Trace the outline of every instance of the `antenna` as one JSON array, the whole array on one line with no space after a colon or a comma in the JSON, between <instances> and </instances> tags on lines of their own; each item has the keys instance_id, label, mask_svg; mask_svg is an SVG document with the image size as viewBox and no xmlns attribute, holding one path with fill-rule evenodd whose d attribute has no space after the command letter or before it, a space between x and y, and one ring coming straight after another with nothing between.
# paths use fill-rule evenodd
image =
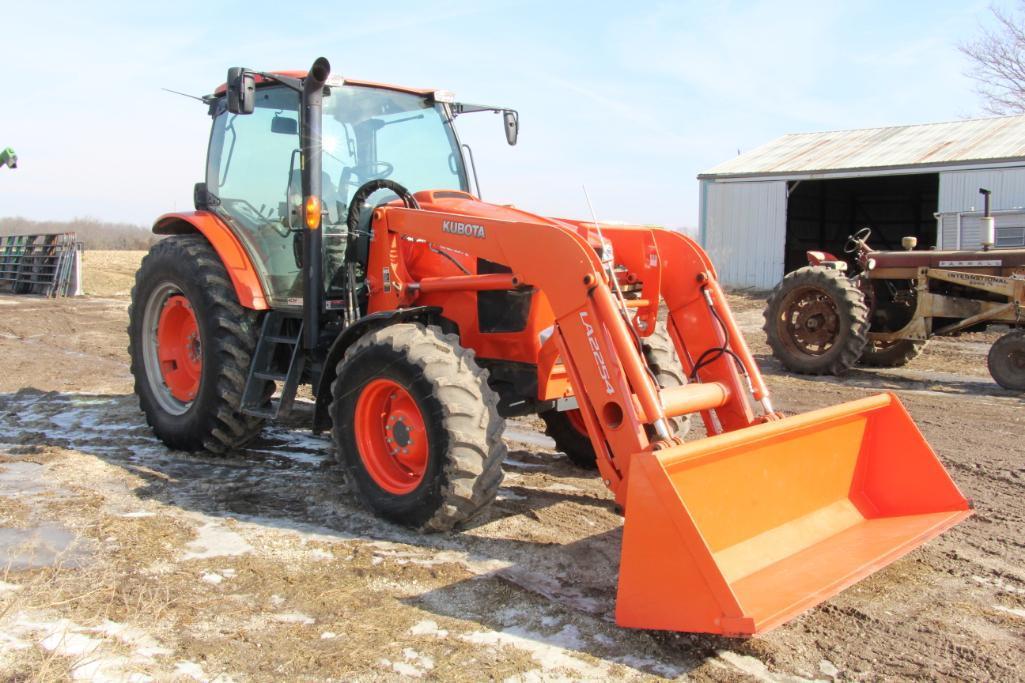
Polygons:
<instances>
[{"instance_id":1,"label":"antenna","mask_svg":"<svg viewBox=\"0 0 1025 683\"><path fill-rule=\"evenodd\" d=\"M602 262L606 269L608 277L612 283L622 313L629 321L629 314L628 309L625 303L625 298L622 292L614 271L614 258L611 247L611 242L607 241L604 236L587 190L586 185L582 185L582 187L595 229L602 244Z\"/></svg>"},{"instance_id":2,"label":"antenna","mask_svg":"<svg viewBox=\"0 0 1025 683\"><path fill-rule=\"evenodd\" d=\"M180 95L189 98L197 100L206 104L206 100L204 98L192 95L174 90L167 88L162 88L160 89L173 94Z\"/></svg>"}]
</instances>

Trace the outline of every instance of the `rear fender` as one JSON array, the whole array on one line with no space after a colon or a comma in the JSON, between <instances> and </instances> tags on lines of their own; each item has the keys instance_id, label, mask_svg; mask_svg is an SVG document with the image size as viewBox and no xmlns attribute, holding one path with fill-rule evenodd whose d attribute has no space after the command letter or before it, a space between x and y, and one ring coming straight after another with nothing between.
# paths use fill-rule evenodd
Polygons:
<instances>
[{"instance_id":1,"label":"rear fender","mask_svg":"<svg viewBox=\"0 0 1025 683\"><path fill-rule=\"evenodd\" d=\"M260 277L243 245L227 225L211 212L205 211L194 211L166 214L157 219L152 229L153 233L160 235L175 235L197 233L202 234L210 243L219 256L229 275L240 303L244 307L255 310L268 310L269 306Z\"/></svg>"},{"instance_id":2,"label":"rear fender","mask_svg":"<svg viewBox=\"0 0 1025 683\"><path fill-rule=\"evenodd\" d=\"M809 250L805 253L810 266L820 266L832 268L843 271L847 269L847 263L843 260L828 252L813 250Z\"/></svg>"},{"instance_id":3,"label":"rear fender","mask_svg":"<svg viewBox=\"0 0 1025 683\"><path fill-rule=\"evenodd\" d=\"M315 382L315 393L316 399L313 428L316 433L329 429L332 423L328 412L332 397L331 386L336 377L336 369L349 347L368 332L393 324L409 322L420 322L426 325L438 323L442 309L438 307L428 306L416 307L376 312L365 316L343 330L332 343L325 359L320 377Z\"/></svg>"}]
</instances>

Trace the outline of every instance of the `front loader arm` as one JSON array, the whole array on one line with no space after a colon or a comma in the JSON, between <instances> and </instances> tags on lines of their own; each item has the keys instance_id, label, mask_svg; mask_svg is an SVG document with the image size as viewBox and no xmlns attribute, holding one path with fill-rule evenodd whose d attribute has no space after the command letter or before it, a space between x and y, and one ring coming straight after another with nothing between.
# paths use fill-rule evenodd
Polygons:
<instances>
[{"instance_id":1,"label":"front loader arm","mask_svg":"<svg viewBox=\"0 0 1025 683\"><path fill-rule=\"evenodd\" d=\"M533 286L544 292L555 314L554 337L594 448L602 477L625 510L615 621L624 626L751 636L774 628L906 553L972 514L970 507L894 395L880 395L786 419L774 414L763 382L734 321L707 256L691 239L665 230L602 227L616 254L616 276L642 291L625 316L593 248L573 228L388 207L377 210L370 276L372 306L399 308L430 280L451 281L443 277L411 282L400 260L402 239L418 239L509 266L512 272L502 284L491 274L461 280L464 287ZM692 383L660 391L644 366L636 337L651 333L660 300L667 306L667 329ZM701 412L709 437L684 443L663 431L667 417Z\"/></svg>"},{"instance_id":2,"label":"front loader arm","mask_svg":"<svg viewBox=\"0 0 1025 683\"><path fill-rule=\"evenodd\" d=\"M623 264L644 281L647 300L635 310L632 330L622 315L605 272L593 248L577 232L552 225L481 218L440 212L381 206L374 215L374 241L368 274L372 311L409 306L419 289L441 285L426 278L420 282L412 281L400 257L402 239L418 239L505 265L513 271L504 286L534 287L545 293L555 315L555 339L597 455L601 475L622 502L630 455L674 442L666 417L701 411L711 434L748 425L756 421L746 399L748 392L731 354L714 351L728 341L734 350L741 342L727 308L710 312L726 303L715 283L715 272L701 250L683 236L659 230L607 229L606 234L621 250ZM661 393L646 369L636 335L650 333L661 296L671 311L668 324L684 368L701 382ZM476 276L479 288L488 288L491 276ZM728 322L723 333L715 323L716 317ZM736 358L751 360L744 346ZM745 372L759 378L753 364Z\"/></svg>"}]
</instances>

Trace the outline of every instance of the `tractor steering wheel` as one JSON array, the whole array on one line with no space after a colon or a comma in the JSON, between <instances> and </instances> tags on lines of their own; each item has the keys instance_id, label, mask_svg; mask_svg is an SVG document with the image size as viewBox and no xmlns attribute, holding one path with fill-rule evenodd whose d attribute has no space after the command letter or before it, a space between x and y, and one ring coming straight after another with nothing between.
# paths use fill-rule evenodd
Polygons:
<instances>
[{"instance_id":1,"label":"tractor steering wheel","mask_svg":"<svg viewBox=\"0 0 1025 683\"><path fill-rule=\"evenodd\" d=\"M411 192L403 186L393 181L385 179L374 179L363 184L354 194L348 208L347 221L350 243L355 240L359 232L361 213L369 197L379 190L389 190L398 196L403 202L406 208L419 209L419 204Z\"/></svg>"},{"instance_id":2,"label":"tractor steering wheel","mask_svg":"<svg viewBox=\"0 0 1025 683\"><path fill-rule=\"evenodd\" d=\"M867 239L870 237L872 231L870 227L863 227L852 236L849 237L843 249L844 253L851 254L857 252L861 246L865 244Z\"/></svg>"}]
</instances>

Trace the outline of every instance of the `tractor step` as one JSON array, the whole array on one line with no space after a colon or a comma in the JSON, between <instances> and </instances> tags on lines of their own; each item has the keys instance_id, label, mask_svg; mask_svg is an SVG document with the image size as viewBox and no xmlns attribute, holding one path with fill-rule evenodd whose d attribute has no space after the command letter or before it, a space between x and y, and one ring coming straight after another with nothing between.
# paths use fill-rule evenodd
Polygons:
<instances>
[{"instance_id":1,"label":"tractor step","mask_svg":"<svg viewBox=\"0 0 1025 683\"><path fill-rule=\"evenodd\" d=\"M268 419L277 419L286 416L292 412L299 383L302 377L306 357L302 349L302 322L300 318L272 310L265 317L248 376L240 409L245 414ZM269 398L265 390L267 381L281 383L279 399ZM287 369L283 367L287 357Z\"/></svg>"}]
</instances>

